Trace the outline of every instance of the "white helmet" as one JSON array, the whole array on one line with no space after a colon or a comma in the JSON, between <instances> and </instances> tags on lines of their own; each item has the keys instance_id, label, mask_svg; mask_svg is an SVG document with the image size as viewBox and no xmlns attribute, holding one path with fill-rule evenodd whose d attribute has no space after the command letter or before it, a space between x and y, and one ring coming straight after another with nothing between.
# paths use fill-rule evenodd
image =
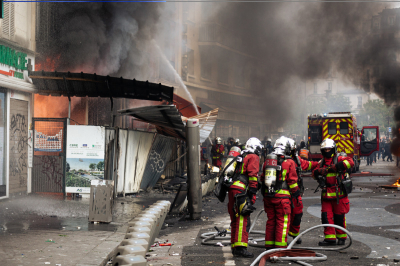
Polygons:
<instances>
[{"instance_id":1,"label":"white helmet","mask_svg":"<svg viewBox=\"0 0 400 266\"><path fill-rule=\"evenodd\" d=\"M238 145L240 144L240 140L239 139L235 139L235 144Z\"/></svg>"},{"instance_id":2,"label":"white helmet","mask_svg":"<svg viewBox=\"0 0 400 266\"><path fill-rule=\"evenodd\" d=\"M216 137L215 141L216 141L217 144L222 144L222 139L220 137Z\"/></svg>"},{"instance_id":3,"label":"white helmet","mask_svg":"<svg viewBox=\"0 0 400 266\"><path fill-rule=\"evenodd\" d=\"M269 138L268 137L267 142L272 142L271 138Z\"/></svg>"},{"instance_id":4,"label":"white helmet","mask_svg":"<svg viewBox=\"0 0 400 266\"><path fill-rule=\"evenodd\" d=\"M252 137L246 142L244 152L248 152L257 154L258 156L261 152L261 148L262 150L263 146L258 138Z\"/></svg>"},{"instance_id":5,"label":"white helmet","mask_svg":"<svg viewBox=\"0 0 400 266\"><path fill-rule=\"evenodd\" d=\"M284 156L285 154L285 150L280 147L276 147L272 153L273 154L280 155Z\"/></svg>"},{"instance_id":6,"label":"white helmet","mask_svg":"<svg viewBox=\"0 0 400 266\"><path fill-rule=\"evenodd\" d=\"M337 149L335 141L329 138L326 138L326 139L322 141L321 146L321 152L324 157L329 158L333 157L336 154L337 150ZM325 149L331 149L330 152L326 152Z\"/></svg>"},{"instance_id":7,"label":"white helmet","mask_svg":"<svg viewBox=\"0 0 400 266\"><path fill-rule=\"evenodd\" d=\"M292 139L289 138L288 141L290 145L291 150L295 150L296 148L296 142Z\"/></svg>"},{"instance_id":8,"label":"white helmet","mask_svg":"<svg viewBox=\"0 0 400 266\"><path fill-rule=\"evenodd\" d=\"M289 155L291 154L291 150L290 139L284 136L281 136L281 137L277 139L274 145L275 150L279 148L280 149L283 151L283 154L281 154L275 153L278 155Z\"/></svg>"}]
</instances>

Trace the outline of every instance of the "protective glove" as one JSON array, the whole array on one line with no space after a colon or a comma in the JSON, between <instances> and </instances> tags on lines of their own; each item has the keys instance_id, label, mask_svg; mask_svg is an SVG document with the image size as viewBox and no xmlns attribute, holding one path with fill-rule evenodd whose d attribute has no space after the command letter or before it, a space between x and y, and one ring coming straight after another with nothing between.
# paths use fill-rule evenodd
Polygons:
<instances>
[{"instance_id":1,"label":"protective glove","mask_svg":"<svg viewBox=\"0 0 400 266\"><path fill-rule=\"evenodd\" d=\"M249 188L248 194L251 204L255 204L256 200L256 197L257 189L253 188Z\"/></svg>"},{"instance_id":2,"label":"protective glove","mask_svg":"<svg viewBox=\"0 0 400 266\"><path fill-rule=\"evenodd\" d=\"M252 194L250 198L251 204L254 205L256 201L256 194Z\"/></svg>"},{"instance_id":3,"label":"protective glove","mask_svg":"<svg viewBox=\"0 0 400 266\"><path fill-rule=\"evenodd\" d=\"M336 173L337 172L337 168L335 164L333 164L329 166L328 171L330 173Z\"/></svg>"},{"instance_id":4,"label":"protective glove","mask_svg":"<svg viewBox=\"0 0 400 266\"><path fill-rule=\"evenodd\" d=\"M317 176L326 176L326 175L328 172L326 168L317 168L319 169L315 169L313 172L313 178L316 179L319 177Z\"/></svg>"}]
</instances>

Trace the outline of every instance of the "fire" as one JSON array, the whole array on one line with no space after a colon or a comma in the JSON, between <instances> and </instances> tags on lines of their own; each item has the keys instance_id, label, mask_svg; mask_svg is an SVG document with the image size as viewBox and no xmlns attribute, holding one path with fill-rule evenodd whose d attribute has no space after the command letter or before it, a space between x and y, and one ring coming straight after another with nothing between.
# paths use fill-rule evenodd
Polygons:
<instances>
[{"instance_id":1,"label":"fire","mask_svg":"<svg viewBox=\"0 0 400 266\"><path fill-rule=\"evenodd\" d=\"M37 61L35 65L35 71L43 70L46 71L56 71L56 70L59 65L59 60L61 56L61 54L58 55L54 57L47 57L44 62Z\"/></svg>"},{"instance_id":2,"label":"fire","mask_svg":"<svg viewBox=\"0 0 400 266\"><path fill-rule=\"evenodd\" d=\"M68 117L68 98L66 97L42 96L44 95L34 94L34 117L60 118ZM87 119L86 104L87 98L73 97L71 99L71 125L78 123L83 125L88 123Z\"/></svg>"},{"instance_id":3,"label":"fire","mask_svg":"<svg viewBox=\"0 0 400 266\"><path fill-rule=\"evenodd\" d=\"M400 187L400 178L391 186L395 186Z\"/></svg>"}]
</instances>

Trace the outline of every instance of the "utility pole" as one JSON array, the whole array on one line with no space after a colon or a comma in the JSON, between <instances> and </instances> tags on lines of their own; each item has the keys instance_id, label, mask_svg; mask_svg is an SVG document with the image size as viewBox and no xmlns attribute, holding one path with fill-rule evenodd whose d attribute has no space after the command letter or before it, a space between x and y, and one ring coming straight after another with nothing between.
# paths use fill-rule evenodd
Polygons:
<instances>
[{"instance_id":1,"label":"utility pole","mask_svg":"<svg viewBox=\"0 0 400 266\"><path fill-rule=\"evenodd\" d=\"M202 204L201 176L200 173L200 147L199 124L199 119L188 119L186 125L187 166L187 176L188 190L187 194L188 204L188 208L190 215L190 219L196 220L201 218Z\"/></svg>"}]
</instances>

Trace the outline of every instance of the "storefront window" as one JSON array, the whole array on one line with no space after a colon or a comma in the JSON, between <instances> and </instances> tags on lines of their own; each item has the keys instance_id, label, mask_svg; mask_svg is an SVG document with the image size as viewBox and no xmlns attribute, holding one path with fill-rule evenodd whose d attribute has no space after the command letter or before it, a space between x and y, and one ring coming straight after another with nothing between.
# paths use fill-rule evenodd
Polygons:
<instances>
[{"instance_id":1,"label":"storefront window","mask_svg":"<svg viewBox=\"0 0 400 266\"><path fill-rule=\"evenodd\" d=\"M6 119L6 109L5 104L6 106L5 92L0 89L0 197L6 196L7 178L6 180L5 169L5 149L6 151L5 145L5 141Z\"/></svg>"}]
</instances>

